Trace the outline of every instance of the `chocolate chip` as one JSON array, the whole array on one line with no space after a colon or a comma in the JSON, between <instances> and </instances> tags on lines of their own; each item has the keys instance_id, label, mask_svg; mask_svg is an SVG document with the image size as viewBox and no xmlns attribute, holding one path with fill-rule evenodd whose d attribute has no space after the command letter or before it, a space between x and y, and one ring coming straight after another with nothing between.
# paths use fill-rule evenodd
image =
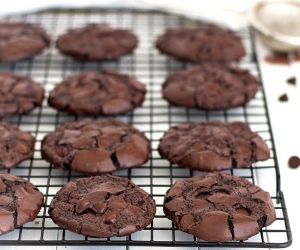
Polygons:
<instances>
[{"instance_id":1,"label":"chocolate chip","mask_svg":"<svg viewBox=\"0 0 300 250\"><path fill-rule=\"evenodd\" d=\"M282 94L279 98L278 97L279 101L283 102L287 102L288 101L288 97L287 94Z\"/></svg>"},{"instance_id":2,"label":"chocolate chip","mask_svg":"<svg viewBox=\"0 0 300 250\"><path fill-rule=\"evenodd\" d=\"M297 156L291 156L288 161L288 164L290 168L298 168L300 165L300 158Z\"/></svg>"},{"instance_id":3,"label":"chocolate chip","mask_svg":"<svg viewBox=\"0 0 300 250\"><path fill-rule=\"evenodd\" d=\"M287 83L289 83L291 85L296 85L296 77L291 77L287 79Z\"/></svg>"}]
</instances>

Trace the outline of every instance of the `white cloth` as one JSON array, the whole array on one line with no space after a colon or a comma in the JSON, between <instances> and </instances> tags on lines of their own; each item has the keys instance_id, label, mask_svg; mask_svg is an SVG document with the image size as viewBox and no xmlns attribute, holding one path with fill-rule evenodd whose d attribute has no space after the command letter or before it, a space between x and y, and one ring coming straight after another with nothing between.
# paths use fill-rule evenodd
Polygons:
<instances>
[{"instance_id":1,"label":"white cloth","mask_svg":"<svg viewBox=\"0 0 300 250\"><path fill-rule=\"evenodd\" d=\"M53 0L49 1L33 0L20 1L20 0L1 1L0 15L16 13L30 12L54 7L65 8L99 7L118 7L122 8L125 7L151 9L158 9L173 13L184 15L192 18L205 20L221 25L227 26L232 29L239 29L243 27L247 24L246 11L257 1L251 0L226 0L228 1L220 0L201 1L191 0L143 0L75 0Z\"/></svg>"}]
</instances>

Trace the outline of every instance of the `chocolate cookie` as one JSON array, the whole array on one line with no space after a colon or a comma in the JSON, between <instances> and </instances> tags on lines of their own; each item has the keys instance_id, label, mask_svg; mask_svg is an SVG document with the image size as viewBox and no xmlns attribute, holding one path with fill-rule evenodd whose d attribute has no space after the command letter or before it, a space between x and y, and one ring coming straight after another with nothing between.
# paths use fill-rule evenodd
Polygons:
<instances>
[{"instance_id":1,"label":"chocolate cookie","mask_svg":"<svg viewBox=\"0 0 300 250\"><path fill-rule=\"evenodd\" d=\"M239 37L232 32L212 25L211 26L199 27L185 28L169 29L163 34L159 36L156 43L156 47L163 53L180 60L195 62L210 61L232 61L241 59L245 54L245 50Z\"/></svg>"},{"instance_id":2,"label":"chocolate cookie","mask_svg":"<svg viewBox=\"0 0 300 250\"><path fill-rule=\"evenodd\" d=\"M101 72L86 72L74 75L67 78L61 83L56 86L50 93L48 101L49 105L61 111L67 112L71 114L100 115L114 115L129 112L142 105L146 92L145 86L129 75L121 74L110 70L106 70Z\"/></svg>"},{"instance_id":3,"label":"chocolate cookie","mask_svg":"<svg viewBox=\"0 0 300 250\"><path fill-rule=\"evenodd\" d=\"M113 28L105 24L90 24L85 27L81 28L72 29L68 31L64 34L59 37L56 44L57 48L64 54L71 56L75 59L83 61L95 61L112 60L120 58L122 56L132 53L136 47L138 43L137 37L133 33L128 30L116 28Z\"/></svg>"},{"instance_id":4,"label":"chocolate cookie","mask_svg":"<svg viewBox=\"0 0 300 250\"><path fill-rule=\"evenodd\" d=\"M69 168L76 171L88 174L110 173L120 169L124 169L139 166L148 161L150 152L150 145L149 141L144 134L133 127L123 122L114 120L99 120L95 121L89 120L84 120L77 122L72 122L66 123L58 128L53 132L47 135L42 142L42 157L57 167L64 168Z\"/></svg>"},{"instance_id":5,"label":"chocolate cookie","mask_svg":"<svg viewBox=\"0 0 300 250\"><path fill-rule=\"evenodd\" d=\"M20 115L28 113L38 106L41 106L44 96L44 91L42 87L37 83L28 77L14 74L10 73L0 73L0 118L16 115Z\"/></svg>"},{"instance_id":6,"label":"chocolate cookie","mask_svg":"<svg viewBox=\"0 0 300 250\"><path fill-rule=\"evenodd\" d=\"M13 125L4 122L0 122L0 168L11 168L16 166L23 161L29 159L33 156L35 139L29 133L22 131L17 127Z\"/></svg>"},{"instance_id":7,"label":"chocolate cookie","mask_svg":"<svg viewBox=\"0 0 300 250\"><path fill-rule=\"evenodd\" d=\"M276 218L275 210L271 199L269 193L264 191L247 180L240 177L223 174L215 173L204 176L200 176L178 181L167 191L164 202L164 213L179 229L207 241L218 241L245 240L252 236L256 235L260 229L271 224Z\"/></svg>"},{"instance_id":8,"label":"chocolate cookie","mask_svg":"<svg viewBox=\"0 0 300 250\"><path fill-rule=\"evenodd\" d=\"M19 177L8 174L0 173L0 235L14 230L15 228L33 220L36 218L43 204L43 195L34 185L27 181Z\"/></svg>"},{"instance_id":9,"label":"chocolate cookie","mask_svg":"<svg viewBox=\"0 0 300 250\"><path fill-rule=\"evenodd\" d=\"M137 231L141 230L151 223L155 215L156 208L154 199L147 193L129 180L125 178L107 175L82 178L74 180L65 185L54 197L50 205L49 214L53 221L61 227L82 235L102 238L116 236L125 236Z\"/></svg>"},{"instance_id":10,"label":"chocolate cookie","mask_svg":"<svg viewBox=\"0 0 300 250\"><path fill-rule=\"evenodd\" d=\"M168 76L163 86L163 97L172 104L178 106L208 110L222 110L243 105L251 100L255 95L258 90L259 86L258 80L246 70L224 64L214 63L201 63L199 66L193 67L187 69L175 71Z\"/></svg>"},{"instance_id":11,"label":"chocolate cookie","mask_svg":"<svg viewBox=\"0 0 300 250\"><path fill-rule=\"evenodd\" d=\"M50 38L46 31L41 27L37 26L27 23L16 22L0 21L0 62L11 62L29 58L30 57L41 52L44 49L49 46Z\"/></svg>"},{"instance_id":12,"label":"chocolate cookie","mask_svg":"<svg viewBox=\"0 0 300 250\"><path fill-rule=\"evenodd\" d=\"M170 128L161 139L158 149L161 156L167 159L173 164L177 164L180 166L203 171L214 171L228 169L236 167L238 168L247 167L257 161L267 160L270 156L270 152L267 145L259 135L251 130L246 123L238 122L229 123L215 122L210 122L206 123L189 123L183 124Z\"/></svg>"}]
</instances>

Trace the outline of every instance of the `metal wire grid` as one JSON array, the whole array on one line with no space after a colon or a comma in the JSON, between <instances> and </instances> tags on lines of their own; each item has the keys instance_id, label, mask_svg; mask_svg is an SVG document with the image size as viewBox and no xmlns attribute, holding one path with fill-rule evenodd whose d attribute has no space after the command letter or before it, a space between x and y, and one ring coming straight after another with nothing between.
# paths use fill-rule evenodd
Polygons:
<instances>
[{"instance_id":1,"label":"metal wire grid","mask_svg":"<svg viewBox=\"0 0 300 250\"><path fill-rule=\"evenodd\" d=\"M152 194L157 204L157 213L153 223L144 230L127 237L102 239L84 237L59 228L49 217L47 211L53 195L66 183L71 179L81 175L71 171L58 169L44 161L41 157L40 148L42 138L63 122L81 119L82 117L68 115L54 110L47 106L45 100L42 107L37 109L29 115L19 116L8 120L36 136L36 141L34 158L21 164L16 168L7 171L29 180L43 192L45 197L45 205L41 210L36 220L23 226L12 232L0 237L0 245L84 245L165 246L234 247L285 247L291 244L292 238L283 194L280 190L280 178L263 86L260 89L254 100L244 107L217 112L207 112L190 109L171 107L161 98L161 85L168 73L176 69L186 67L186 65L161 55L153 47L156 36L167 28L183 26L199 25L203 24L180 17L158 12L112 9L65 11L58 10L39 13L6 17L10 19L31 22L39 24L46 28L54 40L68 28L82 26L88 23L108 23L114 26L128 28L134 31L139 37L139 47L133 55L127 56L118 61L102 63L80 63L59 54L55 48L54 44L42 54L31 59L16 63L0 66L0 71L10 71L31 76L35 80L43 84L47 93L66 76L75 72L105 68L112 68L134 75L147 86L147 96L143 106L130 114L116 117L130 123L146 133L152 144L152 153L150 161L142 167L119 171L115 174L127 177L147 191ZM202 122L211 120L232 121L241 121L248 122L251 128L262 136L267 142L272 151L270 160L256 164L246 169L236 169L227 172L241 176L264 188L262 179L269 178L267 189L271 194L276 209L277 219L270 227L264 229L257 235L244 242L228 242L224 243L206 242L177 230L164 215L162 209L163 198L167 189L177 180L200 174L200 172L185 169L170 165L166 160L161 159L157 151L158 140L169 127L184 122ZM240 66L249 70L260 79L260 74L255 51L255 45L251 33L248 28L237 33L242 39L247 50L247 56L240 62Z\"/></svg>"}]
</instances>

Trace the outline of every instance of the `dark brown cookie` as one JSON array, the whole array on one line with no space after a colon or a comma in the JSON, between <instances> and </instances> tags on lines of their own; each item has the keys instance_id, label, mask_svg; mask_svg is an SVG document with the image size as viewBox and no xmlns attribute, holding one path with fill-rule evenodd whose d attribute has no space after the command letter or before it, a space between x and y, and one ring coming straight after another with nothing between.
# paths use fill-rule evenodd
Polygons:
<instances>
[{"instance_id":1,"label":"dark brown cookie","mask_svg":"<svg viewBox=\"0 0 300 250\"><path fill-rule=\"evenodd\" d=\"M57 48L64 54L71 56L75 59L83 61L95 61L112 60L120 58L122 56L132 53L136 47L138 43L137 37L133 33L128 30L116 28L113 28L105 24L90 24L85 27L81 28L72 29L68 31L64 34L59 37L56 43Z\"/></svg>"},{"instance_id":2,"label":"dark brown cookie","mask_svg":"<svg viewBox=\"0 0 300 250\"><path fill-rule=\"evenodd\" d=\"M180 166L203 171L214 171L226 169L247 167L257 161L267 160L270 156L270 152L267 145L259 135L252 131L246 123L238 122L229 123L215 122L210 122L206 123L197 123L183 124L170 128L161 139L158 149L161 156L167 159L173 164L177 164Z\"/></svg>"},{"instance_id":3,"label":"dark brown cookie","mask_svg":"<svg viewBox=\"0 0 300 250\"><path fill-rule=\"evenodd\" d=\"M142 105L146 92L145 86L129 75L121 74L110 70L106 70L101 72L86 72L74 75L67 78L61 83L56 86L50 93L48 101L49 105L61 111L67 112L71 114L100 115L114 115L129 112Z\"/></svg>"},{"instance_id":4,"label":"dark brown cookie","mask_svg":"<svg viewBox=\"0 0 300 250\"><path fill-rule=\"evenodd\" d=\"M37 83L28 77L14 74L10 73L0 73L0 118L16 115L20 115L28 113L38 106L41 106L44 96L44 91L42 87Z\"/></svg>"},{"instance_id":5,"label":"dark brown cookie","mask_svg":"<svg viewBox=\"0 0 300 250\"><path fill-rule=\"evenodd\" d=\"M201 109L206 110L222 110L243 105L250 101L255 95L258 90L259 86L258 80L246 70L224 64L214 63L203 63L198 66L176 71L170 74L167 78L163 86L163 97L171 103L171 104L184 107Z\"/></svg>"},{"instance_id":6,"label":"dark brown cookie","mask_svg":"<svg viewBox=\"0 0 300 250\"><path fill-rule=\"evenodd\" d=\"M80 234L93 237L98 237L102 238L116 236L125 236L143 229L152 222L156 211L154 199L150 195L127 179L120 177L108 175L103 175L86 178L82 178L74 180L65 185L54 197L50 205L49 214L53 221L61 227Z\"/></svg>"},{"instance_id":7,"label":"dark brown cookie","mask_svg":"<svg viewBox=\"0 0 300 250\"><path fill-rule=\"evenodd\" d=\"M41 27L37 26L27 23L16 22L0 21L0 62L11 62L29 58L30 57L41 52L44 49L49 46L50 38L46 31Z\"/></svg>"},{"instance_id":8,"label":"dark brown cookie","mask_svg":"<svg viewBox=\"0 0 300 250\"><path fill-rule=\"evenodd\" d=\"M210 61L232 61L241 59L245 54L245 50L239 37L232 32L215 26L210 25L210 26L186 28L169 29L163 34L159 36L156 42L156 46L162 53L180 60L195 62Z\"/></svg>"},{"instance_id":9,"label":"dark brown cookie","mask_svg":"<svg viewBox=\"0 0 300 250\"><path fill-rule=\"evenodd\" d=\"M0 122L0 168L11 168L16 166L23 161L29 159L33 156L35 139L27 132L22 131L17 127L13 125L4 122Z\"/></svg>"},{"instance_id":10,"label":"dark brown cookie","mask_svg":"<svg viewBox=\"0 0 300 250\"><path fill-rule=\"evenodd\" d=\"M204 176L200 176L178 181L167 191L164 202L164 213L179 229L207 241L218 241L245 240L252 236L256 235L260 229L271 224L276 218L275 210L271 199L269 193L264 191L247 180L240 177L214 173Z\"/></svg>"},{"instance_id":11,"label":"dark brown cookie","mask_svg":"<svg viewBox=\"0 0 300 250\"><path fill-rule=\"evenodd\" d=\"M110 173L120 169L135 167L139 166L148 161L150 152L150 145L149 141L144 134L133 127L123 122L114 120L99 120L95 121L89 120L84 120L77 122L72 122L66 123L58 128L53 132L47 135L42 142L42 157L56 166L62 168L71 168L72 170L88 174Z\"/></svg>"},{"instance_id":12,"label":"dark brown cookie","mask_svg":"<svg viewBox=\"0 0 300 250\"><path fill-rule=\"evenodd\" d=\"M43 195L34 185L27 181L19 177L8 174L0 173L0 235L14 230L15 228L33 220L36 218L43 204Z\"/></svg>"}]
</instances>

